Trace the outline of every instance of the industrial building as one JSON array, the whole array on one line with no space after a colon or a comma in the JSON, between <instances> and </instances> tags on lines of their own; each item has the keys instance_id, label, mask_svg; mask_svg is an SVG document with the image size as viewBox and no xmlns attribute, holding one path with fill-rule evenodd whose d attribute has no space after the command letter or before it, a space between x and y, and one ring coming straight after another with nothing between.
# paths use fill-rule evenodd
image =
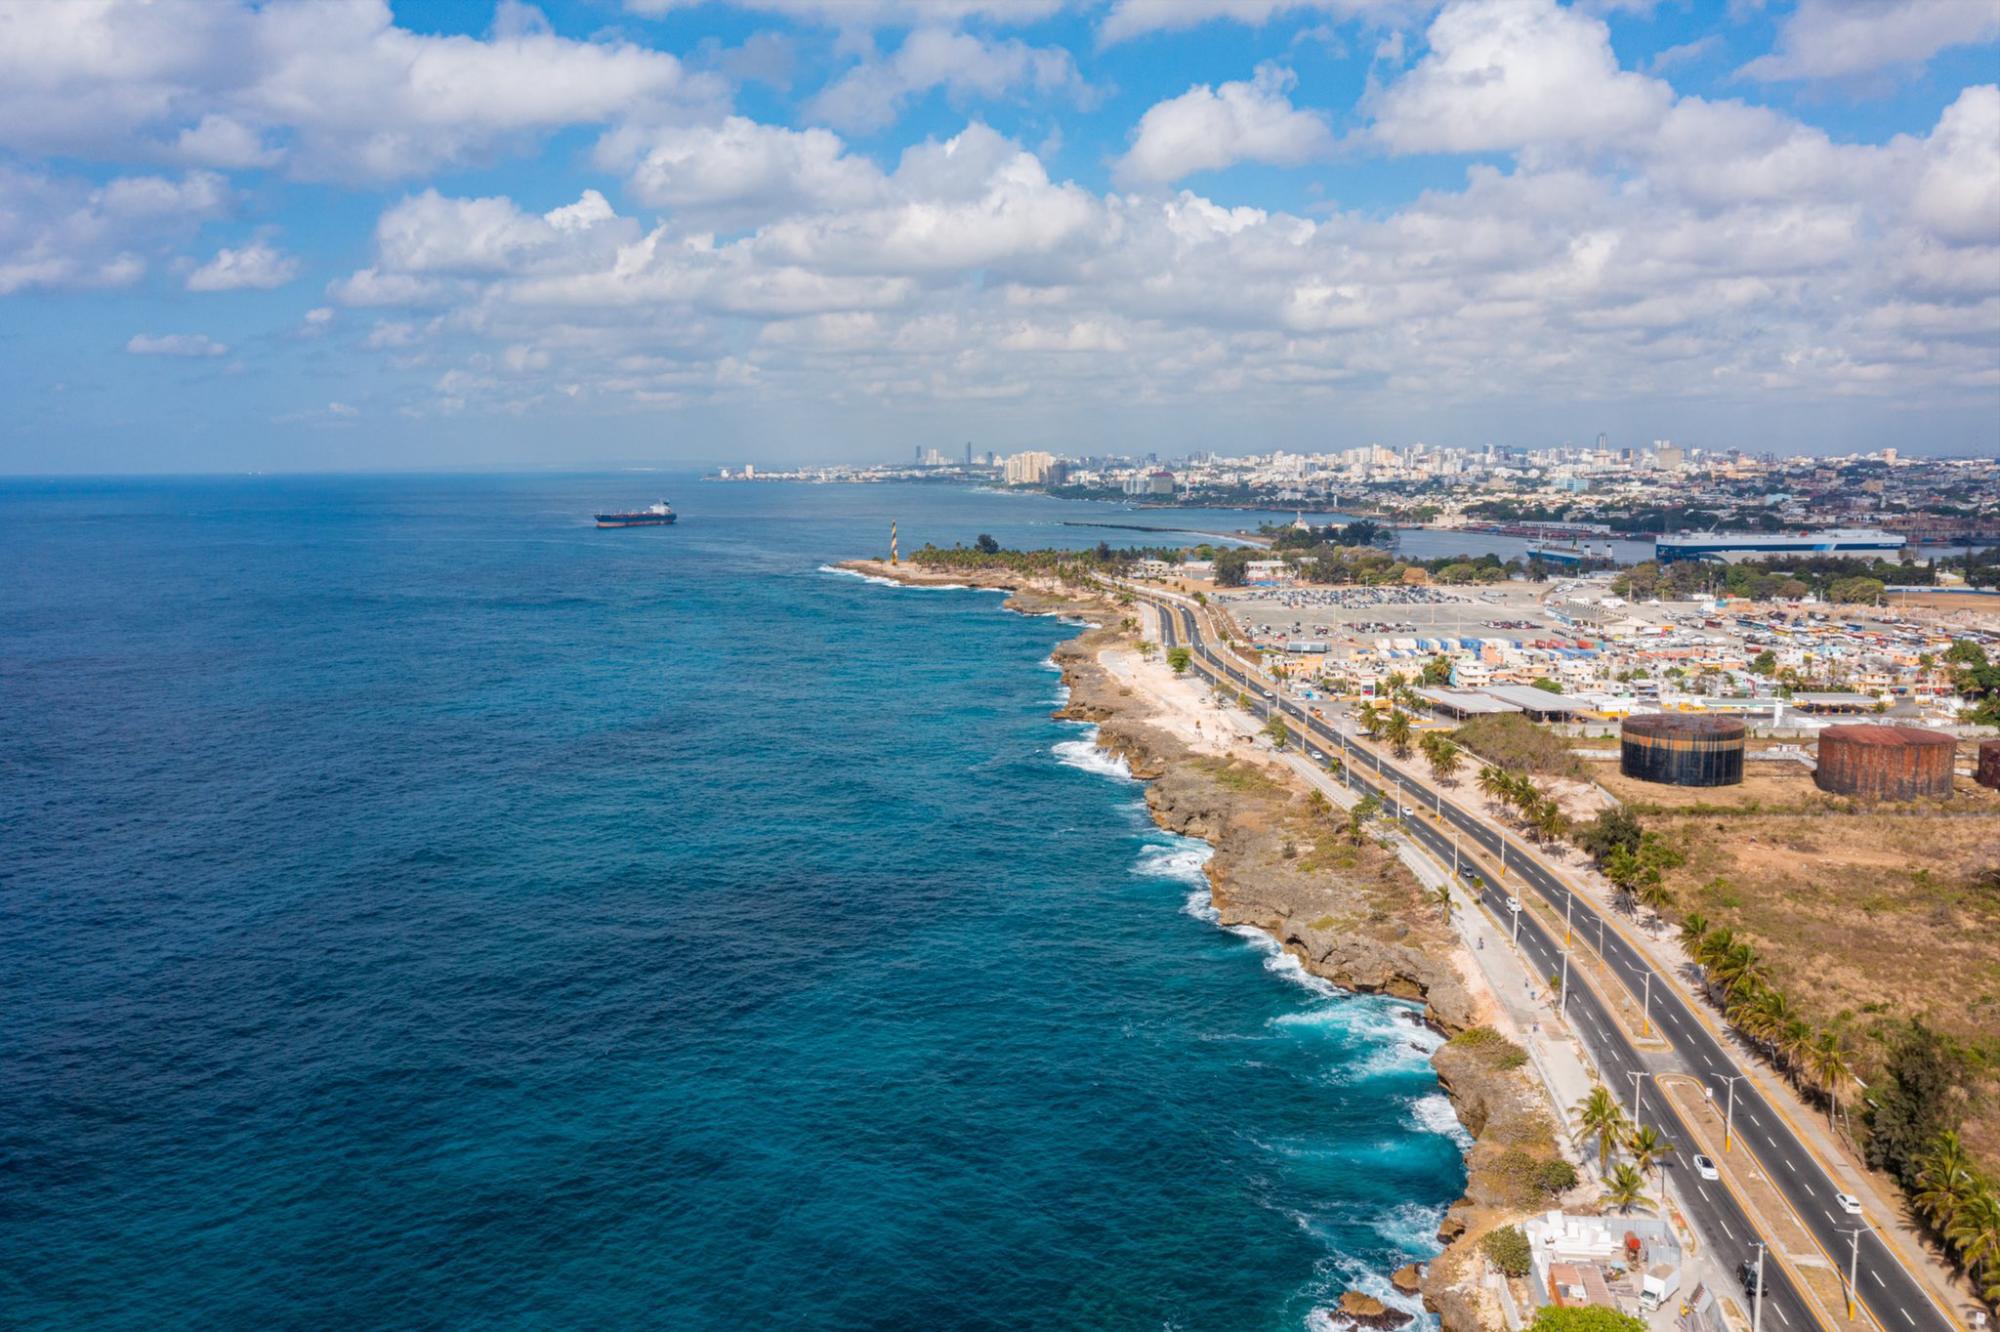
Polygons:
<instances>
[{"instance_id":1,"label":"industrial building","mask_svg":"<svg viewBox=\"0 0 2000 1332\"><path fill-rule=\"evenodd\" d=\"M1739 718L1702 714L1654 714L1627 717L1621 725L1620 771L1624 776L1642 781L1690 787L1710 787L1741 784L1743 776L1746 724Z\"/></svg>"},{"instance_id":2,"label":"industrial building","mask_svg":"<svg viewBox=\"0 0 2000 1332\"><path fill-rule=\"evenodd\" d=\"M1916 727L1867 724L1829 726L1820 736L1815 782L1824 791L1874 800L1911 800L1926 796L1943 796L1951 794L1957 741L1953 736Z\"/></svg>"}]
</instances>

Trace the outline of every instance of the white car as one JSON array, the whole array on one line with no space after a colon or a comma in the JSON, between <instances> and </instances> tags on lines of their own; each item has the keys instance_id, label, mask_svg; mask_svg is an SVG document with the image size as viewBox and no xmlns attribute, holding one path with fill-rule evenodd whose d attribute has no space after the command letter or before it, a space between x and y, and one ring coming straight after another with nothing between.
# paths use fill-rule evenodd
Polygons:
<instances>
[{"instance_id":1,"label":"white car","mask_svg":"<svg viewBox=\"0 0 2000 1332\"><path fill-rule=\"evenodd\" d=\"M1836 1193L1835 1200L1840 1209L1849 1214L1860 1215L1862 1211L1861 1201L1853 1195L1845 1193Z\"/></svg>"},{"instance_id":2,"label":"white car","mask_svg":"<svg viewBox=\"0 0 2000 1332\"><path fill-rule=\"evenodd\" d=\"M1520 912L1522 908L1520 901L1517 896L1509 896L1506 900L1507 909L1511 912L1516 913Z\"/></svg>"},{"instance_id":3,"label":"white car","mask_svg":"<svg viewBox=\"0 0 2000 1332\"><path fill-rule=\"evenodd\" d=\"M1712 1159L1702 1154L1695 1154L1692 1159L1694 1168L1698 1176L1703 1180L1714 1181L1719 1180L1719 1173L1716 1165Z\"/></svg>"}]
</instances>

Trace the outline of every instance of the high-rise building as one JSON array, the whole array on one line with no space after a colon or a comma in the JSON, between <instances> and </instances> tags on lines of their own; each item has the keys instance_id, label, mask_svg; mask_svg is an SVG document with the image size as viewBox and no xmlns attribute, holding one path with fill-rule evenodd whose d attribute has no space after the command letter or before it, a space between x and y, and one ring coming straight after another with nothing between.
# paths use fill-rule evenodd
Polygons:
<instances>
[{"instance_id":1,"label":"high-rise building","mask_svg":"<svg viewBox=\"0 0 2000 1332\"><path fill-rule=\"evenodd\" d=\"M1039 451L1029 451L1007 457L1004 469L1004 480L1007 485L1037 485L1050 484L1050 475L1058 466L1058 460L1051 454Z\"/></svg>"}]
</instances>

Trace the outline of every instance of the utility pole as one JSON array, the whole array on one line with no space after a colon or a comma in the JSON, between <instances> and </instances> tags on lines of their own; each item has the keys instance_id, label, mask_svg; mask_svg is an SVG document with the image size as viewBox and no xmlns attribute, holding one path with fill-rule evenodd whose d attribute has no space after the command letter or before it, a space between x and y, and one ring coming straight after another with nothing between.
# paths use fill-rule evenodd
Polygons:
<instances>
[{"instance_id":1,"label":"utility pole","mask_svg":"<svg viewBox=\"0 0 2000 1332\"><path fill-rule=\"evenodd\" d=\"M1639 1125L1641 1088L1645 1079L1651 1075L1644 1071L1630 1071L1625 1075L1634 1082L1634 1092L1631 1115L1634 1127Z\"/></svg>"},{"instance_id":2,"label":"utility pole","mask_svg":"<svg viewBox=\"0 0 2000 1332\"><path fill-rule=\"evenodd\" d=\"M1730 1085L1726 1099L1724 1149L1725 1153L1731 1149L1733 1138L1733 1109L1734 1087L1736 1082L1745 1079L1748 1075L1726 1075L1721 1078Z\"/></svg>"}]
</instances>

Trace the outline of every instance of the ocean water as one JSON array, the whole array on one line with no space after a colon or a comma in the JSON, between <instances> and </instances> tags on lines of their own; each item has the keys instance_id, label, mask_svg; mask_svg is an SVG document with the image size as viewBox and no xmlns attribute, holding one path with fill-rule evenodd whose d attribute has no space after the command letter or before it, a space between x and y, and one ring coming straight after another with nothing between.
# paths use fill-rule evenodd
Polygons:
<instances>
[{"instance_id":1,"label":"ocean water","mask_svg":"<svg viewBox=\"0 0 2000 1332\"><path fill-rule=\"evenodd\" d=\"M821 566L881 548L893 516L908 547L991 532L1010 544L1094 543L1100 533L1060 526L1083 505L925 487L726 486L635 475L0 483L0 1040L0 1323L15 1327L1298 1328L1346 1286L1386 1293L1393 1268L1428 1253L1441 1208L1461 1190L1460 1139L1424 1057L1435 1042L1404 1005L1332 992L1253 934L1219 929L1200 889L1202 848L1154 829L1133 780L1063 722L1048 654L1073 628L1001 611L996 594L879 587ZM664 487L685 516L677 528L598 532L593 507L650 502Z\"/></svg>"}]
</instances>

